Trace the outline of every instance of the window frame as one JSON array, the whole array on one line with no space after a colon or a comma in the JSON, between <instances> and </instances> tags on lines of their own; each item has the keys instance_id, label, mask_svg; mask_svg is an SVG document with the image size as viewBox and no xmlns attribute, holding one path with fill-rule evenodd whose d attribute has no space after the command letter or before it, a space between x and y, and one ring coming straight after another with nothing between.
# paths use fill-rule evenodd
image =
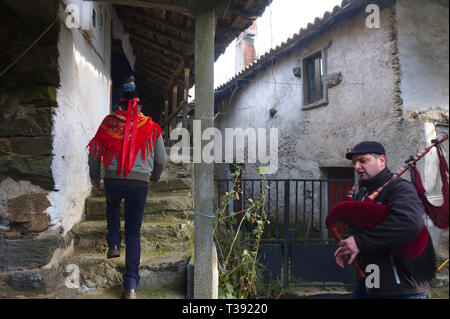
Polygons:
<instances>
[{"instance_id":1,"label":"window frame","mask_svg":"<svg viewBox=\"0 0 450 319\"><path fill-rule=\"evenodd\" d=\"M328 105L328 87L325 81L325 77L327 73L327 59L325 47L320 49L316 50L312 53L304 56L301 58L302 64L301 70L302 86L302 110L307 110L322 106ZM313 57L320 55L322 62L322 88L323 86L322 98L310 103L308 99L310 90L309 81L307 70L308 61L309 62Z\"/></svg>"}]
</instances>

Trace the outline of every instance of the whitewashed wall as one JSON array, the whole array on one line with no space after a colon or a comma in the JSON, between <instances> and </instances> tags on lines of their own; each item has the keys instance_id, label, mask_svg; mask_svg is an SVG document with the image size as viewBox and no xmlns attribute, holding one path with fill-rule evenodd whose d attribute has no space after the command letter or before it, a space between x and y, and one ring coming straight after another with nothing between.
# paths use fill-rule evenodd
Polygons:
<instances>
[{"instance_id":1,"label":"whitewashed wall","mask_svg":"<svg viewBox=\"0 0 450 319\"><path fill-rule=\"evenodd\" d=\"M87 162L88 152L86 146L95 133L103 118L109 113L110 103L110 71L111 19L113 23L115 36L123 39L125 52L134 65L134 58L127 38L112 6L105 4L94 3L97 9L98 16L103 18L102 25L103 31L90 43L86 40L77 28L67 28L65 22L67 17L63 7L59 7L59 15L61 23L58 47L59 51L60 87L57 91L57 101L58 105L53 120L53 149L54 157L52 165L52 171L57 191L50 193L48 198L52 205L46 211L51 217L53 228L62 227L65 233L80 220L83 212L85 200L91 189L89 178ZM72 1L66 3L81 4L80 0Z\"/></svg>"},{"instance_id":2,"label":"whitewashed wall","mask_svg":"<svg viewBox=\"0 0 450 319\"><path fill-rule=\"evenodd\" d=\"M405 110L418 111L426 110L432 107L440 107L447 110L449 106L449 30L449 1L432 0L428 1L412 0L399 0L396 5L397 15L397 24L399 48L399 54L401 62L402 77L401 88L403 93Z\"/></svg>"},{"instance_id":3,"label":"whitewashed wall","mask_svg":"<svg viewBox=\"0 0 450 319\"><path fill-rule=\"evenodd\" d=\"M430 1L430 8L423 10L422 6L410 6L410 0L395 6L381 10L380 28L368 29L365 23L367 15L364 11L349 20L337 23L329 30L287 57L277 60L275 65L261 72L251 80L238 83L243 88L217 104L225 103L225 113L217 117L216 124L222 131L227 127L279 128L279 169L273 178L315 178L324 177L322 167L351 167L351 162L345 159L345 153L362 140L376 140L384 144L389 160L388 165L392 171L398 170L410 156L422 150L435 137L434 122L440 115L433 107L446 105L448 115L448 25L442 21L448 19L448 12L439 8L441 1ZM302 90L302 80L293 76L292 68L301 66L302 57L315 52L328 44L327 54L327 74L342 72L343 79L341 83L328 89L328 105L308 110L301 110ZM424 64L434 65L442 62L443 69L432 68L428 77L421 78L422 83L429 82L429 90L434 92L433 99L425 94L420 100L416 98L422 91L413 86L418 76L417 68ZM440 34L428 57L423 56L428 47L411 51L408 45L421 40L427 34ZM431 155L418 165L423 172L425 162L429 162L425 179L426 186L432 189L435 185L437 171L435 166L436 158ZM419 24L420 16L424 16L425 23L415 26L423 31L415 39L418 34L404 31L412 23ZM411 118L411 108L417 111L428 110L427 117ZM440 49L446 52L446 62L441 51L436 58L431 53ZM278 111L272 119L269 115L269 110L273 107ZM226 170L218 164L218 175L225 174ZM438 24L435 30L423 30ZM420 55L423 59L422 64L417 61ZM426 14L432 17L425 19ZM438 82L441 88L437 90ZM430 19L436 20L433 24Z\"/></svg>"},{"instance_id":4,"label":"whitewashed wall","mask_svg":"<svg viewBox=\"0 0 450 319\"><path fill-rule=\"evenodd\" d=\"M424 122L423 133L423 143L428 145L440 130L448 133L448 129L436 128L434 124L443 120L440 114L445 111L448 116L449 100L449 23L449 1L433 0L428 1L410 0L398 0L396 6L399 56L402 76L401 87L404 109L407 114L420 114L419 119ZM440 194L440 178L438 170L436 151L432 150L424 159L420 165L424 173L423 178L425 188L433 194ZM445 147L448 151L448 141Z\"/></svg>"},{"instance_id":5,"label":"whitewashed wall","mask_svg":"<svg viewBox=\"0 0 450 319\"><path fill-rule=\"evenodd\" d=\"M376 139L386 143L391 137L391 129L397 121L393 105L395 75L391 65L390 48L392 44L389 38L390 12L382 11L380 29L368 29L365 25L365 12L344 23L339 23L334 28L286 58L279 59L274 66L259 74L245 85L231 97L227 97L224 102L227 107L226 113L217 117L217 127L223 129L227 127L279 128L279 169L273 178L318 178L323 176L320 167L333 167L350 166L350 162L344 157L347 150L363 139ZM329 101L328 105L308 110L302 110L302 79L296 78L293 73L293 68L301 66L302 58L328 45L327 61L328 73L342 72L344 81L328 90ZM278 111L272 119L269 115L269 110L273 107Z\"/></svg>"}]
</instances>

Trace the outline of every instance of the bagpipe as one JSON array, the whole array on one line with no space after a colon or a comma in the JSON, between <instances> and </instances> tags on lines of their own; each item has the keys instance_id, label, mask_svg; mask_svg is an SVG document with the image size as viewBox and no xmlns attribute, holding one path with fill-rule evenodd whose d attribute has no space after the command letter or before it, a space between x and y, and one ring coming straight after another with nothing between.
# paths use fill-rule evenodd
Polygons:
<instances>
[{"instance_id":1,"label":"bagpipe","mask_svg":"<svg viewBox=\"0 0 450 319\"><path fill-rule=\"evenodd\" d=\"M447 140L448 136L444 133L440 133L432 140L430 145L417 155L410 158L403 167L396 172L389 180L362 201L357 201L353 200L357 187L358 180L356 181L347 196L345 201L334 206L329 212L326 218L326 227L334 233L338 240L342 240L336 225L337 222L342 222L359 231L363 231L374 227L383 221L389 214L389 210L387 206L379 203L373 203L387 185L410 169L412 182L415 186L417 192L425 208L425 211L437 227L443 229L448 228L449 224L449 198L448 167L441 149L440 144ZM418 171L416 167L416 162L426 155L434 146L437 149L442 186L442 190L444 202L442 206L435 206L430 203L426 197L424 188ZM421 255L428 243L429 235L427 228L424 226L417 237L412 241L400 247L393 249L392 253L397 256L409 259L414 259ZM364 273L355 260L353 264L361 277L365 277Z\"/></svg>"}]
</instances>

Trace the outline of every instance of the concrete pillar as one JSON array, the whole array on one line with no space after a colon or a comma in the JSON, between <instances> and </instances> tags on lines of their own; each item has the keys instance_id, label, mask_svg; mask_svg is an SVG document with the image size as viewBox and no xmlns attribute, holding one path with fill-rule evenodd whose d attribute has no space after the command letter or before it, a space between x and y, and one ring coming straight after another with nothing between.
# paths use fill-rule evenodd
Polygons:
<instances>
[{"instance_id":1,"label":"concrete pillar","mask_svg":"<svg viewBox=\"0 0 450 319\"><path fill-rule=\"evenodd\" d=\"M194 299L217 299L218 293L217 258L213 241L214 212L213 208L214 164L207 164L201 160L198 164L194 154L194 211L196 212L194 220ZM195 120L201 120L201 131L214 126L214 50L215 10L206 10L196 15L195 36L195 94L196 98L195 113ZM197 146L202 150L206 142L201 141L201 136L194 137L194 153Z\"/></svg>"}]
</instances>

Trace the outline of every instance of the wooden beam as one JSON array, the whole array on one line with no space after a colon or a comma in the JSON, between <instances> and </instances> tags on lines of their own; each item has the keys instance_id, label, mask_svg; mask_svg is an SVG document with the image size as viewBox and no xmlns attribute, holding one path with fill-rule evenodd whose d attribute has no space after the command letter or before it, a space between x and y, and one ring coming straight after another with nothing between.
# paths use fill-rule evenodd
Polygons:
<instances>
[{"instance_id":1,"label":"wooden beam","mask_svg":"<svg viewBox=\"0 0 450 319\"><path fill-rule=\"evenodd\" d=\"M180 59L170 56L151 47L145 44L148 42L148 41L137 38L134 37L136 36L130 36L134 45L133 46L134 49L138 49L134 51L140 51L145 56L149 55L150 56L154 56L165 59L166 60L177 65L180 63ZM140 44L138 43L141 42Z\"/></svg>"},{"instance_id":2,"label":"wooden beam","mask_svg":"<svg viewBox=\"0 0 450 319\"><path fill-rule=\"evenodd\" d=\"M136 74L136 81L139 82L142 80L143 80L147 83L145 84L149 84L153 87L156 87L160 89L162 90L160 91L166 92L167 90L167 86L159 80L155 80L154 78L150 76L146 76L146 74L144 73L140 73Z\"/></svg>"},{"instance_id":3,"label":"wooden beam","mask_svg":"<svg viewBox=\"0 0 450 319\"><path fill-rule=\"evenodd\" d=\"M171 78L170 79L170 84L172 85L176 85L177 79L179 76L184 67L184 60L182 60L172 74Z\"/></svg>"},{"instance_id":4,"label":"wooden beam","mask_svg":"<svg viewBox=\"0 0 450 319\"><path fill-rule=\"evenodd\" d=\"M158 76L149 72L144 70L140 70L141 76L147 79L148 82L153 83L151 84L157 86L166 91L168 90L168 85L165 79L161 78Z\"/></svg>"},{"instance_id":5,"label":"wooden beam","mask_svg":"<svg viewBox=\"0 0 450 319\"><path fill-rule=\"evenodd\" d=\"M175 75L176 71L172 68L155 61L146 60L139 58L136 63L143 67L146 70L153 70L157 69L161 71L163 71L164 74L170 78L170 80L168 80L167 85L171 86L174 85L184 85L184 83L181 78L180 73L179 71L177 75Z\"/></svg>"},{"instance_id":6,"label":"wooden beam","mask_svg":"<svg viewBox=\"0 0 450 319\"><path fill-rule=\"evenodd\" d=\"M129 24L125 24L124 26L125 30L126 31L131 34L139 34L142 36L146 37L148 33L161 37L178 45L186 49L190 49L194 46L192 42L187 42L161 31L155 29L150 26L143 24L139 27L136 25Z\"/></svg>"},{"instance_id":7,"label":"wooden beam","mask_svg":"<svg viewBox=\"0 0 450 319\"><path fill-rule=\"evenodd\" d=\"M150 67L146 64L141 61L137 61L136 65L138 69L140 68L146 71L154 73L163 77L166 78L168 83L171 83L172 79L172 72L169 72L163 71L159 68L154 68Z\"/></svg>"},{"instance_id":8,"label":"wooden beam","mask_svg":"<svg viewBox=\"0 0 450 319\"><path fill-rule=\"evenodd\" d=\"M154 60L143 57L140 57L136 60L142 62L143 64L151 66L151 67L160 68L166 71L166 73L174 74L172 73L176 71L175 70L172 66L169 66L156 59Z\"/></svg>"},{"instance_id":9,"label":"wooden beam","mask_svg":"<svg viewBox=\"0 0 450 319\"><path fill-rule=\"evenodd\" d=\"M190 70L189 68L185 68L184 71L184 87L183 106L183 118L182 127L186 129L188 128L187 116L188 110L188 98L189 84Z\"/></svg>"},{"instance_id":10,"label":"wooden beam","mask_svg":"<svg viewBox=\"0 0 450 319\"><path fill-rule=\"evenodd\" d=\"M138 65L137 66L137 72L141 71L150 76L151 77L156 77L161 81L165 88L166 87L170 87L173 85L181 85L184 83L178 78L173 79L168 78L168 75L161 74L157 71L150 69L144 65L140 64Z\"/></svg>"},{"instance_id":11,"label":"wooden beam","mask_svg":"<svg viewBox=\"0 0 450 319\"><path fill-rule=\"evenodd\" d=\"M178 86L174 85L172 91L172 108L170 117L168 119L171 124L171 128L172 130L176 128L177 123L176 118L176 116L178 112ZM173 144L176 141L172 141Z\"/></svg>"},{"instance_id":12,"label":"wooden beam","mask_svg":"<svg viewBox=\"0 0 450 319\"><path fill-rule=\"evenodd\" d=\"M170 146L169 143L169 134L168 115L168 99L166 98L164 102L164 132L165 132L164 136L165 144L166 146Z\"/></svg>"},{"instance_id":13,"label":"wooden beam","mask_svg":"<svg viewBox=\"0 0 450 319\"><path fill-rule=\"evenodd\" d=\"M192 17L194 17L192 10L189 7L189 0L86 0L89 1L101 1L106 3L124 5L136 7L156 8L169 11L173 11Z\"/></svg>"},{"instance_id":14,"label":"wooden beam","mask_svg":"<svg viewBox=\"0 0 450 319\"><path fill-rule=\"evenodd\" d=\"M228 11L236 15L253 21L257 19L259 17L250 11L244 8L239 8L231 6L231 7L228 8Z\"/></svg>"},{"instance_id":15,"label":"wooden beam","mask_svg":"<svg viewBox=\"0 0 450 319\"><path fill-rule=\"evenodd\" d=\"M130 34L130 38L133 42L137 42L136 44L142 48L147 50L151 50L158 53L168 57L168 59L170 59L176 63L180 63L179 62L183 57L184 56L173 48L165 47L160 44L153 42L146 38L140 35L134 34Z\"/></svg>"},{"instance_id":16,"label":"wooden beam","mask_svg":"<svg viewBox=\"0 0 450 319\"><path fill-rule=\"evenodd\" d=\"M130 34L131 37L142 41L145 43L146 47L149 46L155 49L161 50L180 59L183 57L183 52L180 52L175 49L177 48L166 46L160 43L154 42L150 40L144 36L135 34Z\"/></svg>"},{"instance_id":17,"label":"wooden beam","mask_svg":"<svg viewBox=\"0 0 450 319\"><path fill-rule=\"evenodd\" d=\"M137 79L138 87L139 92L147 92L149 91L156 92L160 95L165 95L167 91L166 88L164 88L154 82L152 82L148 81L148 78L143 77L139 77L135 79Z\"/></svg>"},{"instance_id":18,"label":"wooden beam","mask_svg":"<svg viewBox=\"0 0 450 319\"><path fill-rule=\"evenodd\" d=\"M136 16L137 18L142 19L147 22L157 25L157 26L169 29L174 32L178 32L189 39L190 39L194 40L193 31L193 30L189 31L183 26L175 25L163 20L147 14L141 10L139 9L131 8L124 11L123 11L128 17L132 16Z\"/></svg>"},{"instance_id":19,"label":"wooden beam","mask_svg":"<svg viewBox=\"0 0 450 319\"><path fill-rule=\"evenodd\" d=\"M170 78L168 75L159 73L158 71L151 69L141 64L138 64L137 67L138 71L140 69L149 74L153 76L155 76L164 81L165 85L166 84L170 83Z\"/></svg>"}]
</instances>

